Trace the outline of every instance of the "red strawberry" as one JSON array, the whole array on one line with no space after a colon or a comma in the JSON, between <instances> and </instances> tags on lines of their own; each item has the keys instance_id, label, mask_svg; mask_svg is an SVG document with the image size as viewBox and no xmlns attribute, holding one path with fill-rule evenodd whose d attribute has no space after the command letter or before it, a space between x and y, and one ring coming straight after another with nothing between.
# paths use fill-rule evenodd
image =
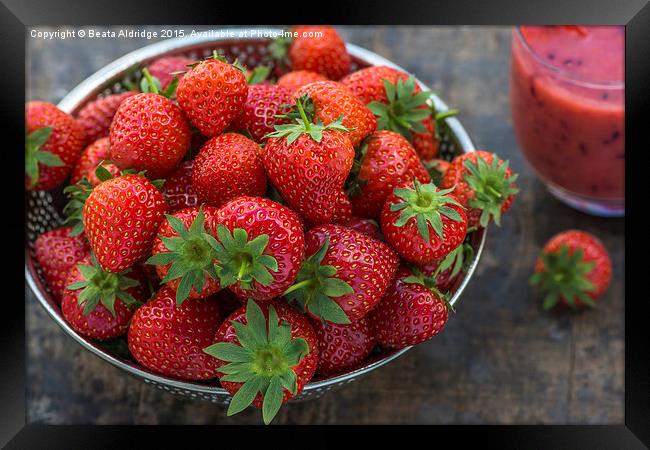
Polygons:
<instances>
[{"instance_id":1,"label":"red strawberry","mask_svg":"<svg viewBox=\"0 0 650 450\"><path fill-rule=\"evenodd\" d=\"M151 76L158 79L163 90L167 88L172 79L175 77L180 81L184 74L172 74L175 72L182 72L187 71L189 66L195 62L194 60L183 56L166 56L157 59L148 65L148 69Z\"/></svg>"},{"instance_id":2,"label":"red strawberry","mask_svg":"<svg viewBox=\"0 0 650 450\"><path fill-rule=\"evenodd\" d=\"M349 220L352 216L352 206L349 198L344 191L339 191L335 196L335 206L334 213L330 222L339 224L344 221Z\"/></svg>"},{"instance_id":3,"label":"red strawberry","mask_svg":"<svg viewBox=\"0 0 650 450\"><path fill-rule=\"evenodd\" d=\"M307 70L295 70L285 74L278 78L277 85L285 87L292 92L305 85L318 81L324 81L328 78L318 73Z\"/></svg>"},{"instance_id":4,"label":"red strawberry","mask_svg":"<svg viewBox=\"0 0 650 450\"><path fill-rule=\"evenodd\" d=\"M94 142L101 138L109 136L110 126L116 112L123 100L138 93L129 91L121 93L109 95L87 103L77 114L77 121L82 126L85 131L86 138L85 142L89 144Z\"/></svg>"},{"instance_id":5,"label":"red strawberry","mask_svg":"<svg viewBox=\"0 0 650 450\"><path fill-rule=\"evenodd\" d=\"M243 71L229 64L221 57L215 56L202 61L185 73L178 86L176 93L178 103L192 123L204 135L210 137L216 136L222 132L240 115L247 97L248 89L248 84Z\"/></svg>"},{"instance_id":6,"label":"red strawberry","mask_svg":"<svg viewBox=\"0 0 650 450\"><path fill-rule=\"evenodd\" d=\"M128 345L130 352L137 362L151 370L160 374L188 380L209 380L217 377L217 361L202 350L212 343L223 318L218 301L211 297L200 299L188 299L179 306L176 305L174 290L163 286L151 300L139 308L132 317L128 333Z\"/></svg>"},{"instance_id":7,"label":"red strawberry","mask_svg":"<svg viewBox=\"0 0 650 450\"><path fill-rule=\"evenodd\" d=\"M306 95L313 105L313 114L309 114L316 120L320 120L324 125L332 124L343 116L342 125L349 129L349 139L355 147L366 137L375 131L377 123L372 111L362 102L346 87L340 83L333 81L320 81L303 86L294 92L293 96L296 100Z\"/></svg>"},{"instance_id":8,"label":"red strawberry","mask_svg":"<svg viewBox=\"0 0 650 450\"><path fill-rule=\"evenodd\" d=\"M92 186L98 185L101 181L96 175L95 171L98 165L104 161L109 159L109 153L110 145L108 137L103 137L90 144L82 151L81 155L73 169L70 184L76 184L85 177ZM113 164L109 163L105 163L101 165L108 170L113 176L117 176L120 172L119 168Z\"/></svg>"},{"instance_id":9,"label":"red strawberry","mask_svg":"<svg viewBox=\"0 0 650 450\"><path fill-rule=\"evenodd\" d=\"M518 175L511 172L508 161L502 161L493 153L479 150L459 156L453 160L443 178L441 186L444 189L455 187L454 194L463 206L468 209L469 226L480 226L485 227L492 219L499 226L501 217L510 207L518 190L515 183Z\"/></svg>"},{"instance_id":10,"label":"red strawberry","mask_svg":"<svg viewBox=\"0 0 650 450\"><path fill-rule=\"evenodd\" d=\"M282 107L282 105L287 105L292 103L291 91L284 87L276 85L267 85L257 84L249 87L247 99L244 105L242 113L233 124L236 129L247 131L256 142L261 143L266 141L266 135L274 131L274 126L290 122L285 118L275 117L286 114L292 109L288 106Z\"/></svg>"},{"instance_id":11,"label":"red strawberry","mask_svg":"<svg viewBox=\"0 0 650 450\"><path fill-rule=\"evenodd\" d=\"M169 207L169 211L174 212L186 208L198 206L198 198L192 183L192 175L194 160L182 162L166 179L162 189L163 194Z\"/></svg>"},{"instance_id":12,"label":"red strawberry","mask_svg":"<svg viewBox=\"0 0 650 450\"><path fill-rule=\"evenodd\" d=\"M102 268L111 272L119 272L125 270L151 253L153 242L159 227L163 220L167 207L162 194L150 181L138 174L129 174L105 181L93 189L85 203L83 211L83 221L87 238Z\"/></svg>"},{"instance_id":13,"label":"red strawberry","mask_svg":"<svg viewBox=\"0 0 650 450\"><path fill-rule=\"evenodd\" d=\"M466 242L459 246L442 259L430 264L419 267L424 275L435 279L435 286L439 291L444 293L452 291L458 284L472 262L474 257L474 251L472 246Z\"/></svg>"},{"instance_id":14,"label":"red strawberry","mask_svg":"<svg viewBox=\"0 0 650 450\"><path fill-rule=\"evenodd\" d=\"M68 273L75 264L82 260L90 254L90 249L84 236L71 236L72 227L66 227L45 232L37 238L34 245L35 257L42 271L43 275L54 300L58 303L60 303L66 284Z\"/></svg>"},{"instance_id":15,"label":"red strawberry","mask_svg":"<svg viewBox=\"0 0 650 450\"><path fill-rule=\"evenodd\" d=\"M450 192L454 189L440 190L432 183L422 185L416 180L396 188L388 197L381 215L381 229L386 241L405 259L410 262L421 265L427 264L445 256L461 244L466 236L467 228L467 219L464 209Z\"/></svg>"},{"instance_id":16,"label":"red strawberry","mask_svg":"<svg viewBox=\"0 0 650 450\"><path fill-rule=\"evenodd\" d=\"M409 74L400 70L385 66L371 66L354 72L341 79L339 82L347 87L365 104L375 102L388 103L388 99L384 82L384 80L393 85L399 80L405 81L409 78ZM422 92L418 85L415 88L415 93Z\"/></svg>"},{"instance_id":17,"label":"red strawberry","mask_svg":"<svg viewBox=\"0 0 650 450\"><path fill-rule=\"evenodd\" d=\"M223 287L227 287L240 297L261 300L269 300L282 294L295 280L304 256L304 236L298 216L290 209L269 199L252 197L240 197L227 203L218 210L216 221L216 240L212 240L219 261L217 271Z\"/></svg>"},{"instance_id":18,"label":"red strawberry","mask_svg":"<svg viewBox=\"0 0 650 450\"><path fill-rule=\"evenodd\" d=\"M369 322L375 338L381 346L399 349L426 341L440 332L443 328L448 318L448 307L445 299L421 274L413 273L409 268L401 266L394 280L377 308L370 313Z\"/></svg>"},{"instance_id":19,"label":"red strawberry","mask_svg":"<svg viewBox=\"0 0 650 450\"><path fill-rule=\"evenodd\" d=\"M307 318L291 307L281 302L276 301L258 304L250 299L246 306L239 309L229 316L219 329L213 344L204 350L217 365L221 385L233 396L227 412L229 416L240 412L251 404L262 409L264 423L269 425L283 403L299 394L315 373L318 361L318 346L315 333Z\"/></svg>"},{"instance_id":20,"label":"red strawberry","mask_svg":"<svg viewBox=\"0 0 650 450\"><path fill-rule=\"evenodd\" d=\"M305 236L307 260L303 264L294 285L285 292L287 298L300 304L311 316L336 323L349 323L360 319L376 306L392 279L399 262L398 256L384 243L353 230L337 225L320 225L308 231Z\"/></svg>"},{"instance_id":21,"label":"red strawberry","mask_svg":"<svg viewBox=\"0 0 650 450\"><path fill-rule=\"evenodd\" d=\"M535 274L531 278L531 283L539 286L545 294L543 309L550 309L559 302L574 309L584 305L593 307L595 302L605 291L610 284L612 273L612 264L607 250L599 239L589 233L578 230L570 230L558 234L551 238L545 245L536 263Z\"/></svg>"},{"instance_id":22,"label":"red strawberry","mask_svg":"<svg viewBox=\"0 0 650 450\"><path fill-rule=\"evenodd\" d=\"M409 181L416 179L422 183L430 182L429 174L421 162L416 152L406 139L398 133L386 130L380 130L369 137L362 147L360 164L356 175L355 186L350 193L354 214L358 216L378 219L380 215L386 199L395 187Z\"/></svg>"},{"instance_id":23,"label":"red strawberry","mask_svg":"<svg viewBox=\"0 0 650 450\"><path fill-rule=\"evenodd\" d=\"M313 124L307 119L302 101L298 101L297 106L302 116L295 124L278 126L276 132L272 133L263 151L263 163L269 178L283 199L309 223L314 224L326 223L331 221L344 198L343 187L352 166L354 155L354 150L345 130L338 121L326 126Z\"/></svg>"},{"instance_id":24,"label":"red strawberry","mask_svg":"<svg viewBox=\"0 0 650 450\"><path fill-rule=\"evenodd\" d=\"M319 349L319 358L317 372L323 375L330 375L343 372L356 366L366 359L375 346L375 340L365 317L350 324L338 324L311 319L311 323L318 339Z\"/></svg>"},{"instance_id":25,"label":"red strawberry","mask_svg":"<svg viewBox=\"0 0 650 450\"><path fill-rule=\"evenodd\" d=\"M432 182L438 186L442 186L442 180L444 176L449 168L450 162L440 159L433 159L422 162L429 173Z\"/></svg>"},{"instance_id":26,"label":"red strawberry","mask_svg":"<svg viewBox=\"0 0 650 450\"><path fill-rule=\"evenodd\" d=\"M374 220L370 219L355 217L349 217L336 222L336 224L349 228L373 238L381 240L381 236L378 224Z\"/></svg>"},{"instance_id":27,"label":"red strawberry","mask_svg":"<svg viewBox=\"0 0 650 450\"><path fill-rule=\"evenodd\" d=\"M26 184L27 190L40 191L53 189L65 181L75 164L84 145L85 136L82 126L71 116L62 111L52 104L44 102L34 101L26 104L26 137L25 164Z\"/></svg>"},{"instance_id":28,"label":"red strawberry","mask_svg":"<svg viewBox=\"0 0 650 450\"><path fill-rule=\"evenodd\" d=\"M266 190L266 176L260 155L261 149L256 143L240 134L234 133L225 133L211 139L204 145L194 161L192 176L193 187L200 201L216 206L220 206L232 199L242 196L262 196Z\"/></svg>"},{"instance_id":29,"label":"red strawberry","mask_svg":"<svg viewBox=\"0 0 650 450\"><path fill-rule=\"evenodd\" d=\"M84 336L93 339L104 340L117 337L126 333L134 310L147 296L145 276L141 270L129 270L119 273L105 272L95 261L88 257L73 267L69 272L61 305L63 316L73 329Z\"/></svg>"}]
</instances>

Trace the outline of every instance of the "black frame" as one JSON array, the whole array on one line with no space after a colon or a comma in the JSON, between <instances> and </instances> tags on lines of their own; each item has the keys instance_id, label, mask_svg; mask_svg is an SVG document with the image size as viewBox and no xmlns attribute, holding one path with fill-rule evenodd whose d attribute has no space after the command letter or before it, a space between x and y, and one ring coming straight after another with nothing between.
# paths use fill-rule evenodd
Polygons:
<instances>
[{"instance_id":1,"label":"black frame","mask_svg":"<svg viewBox=\"0 0 650 450\"><path fill-rule=\"evenodd\" d=\"M19 166L21 158L15 150L23 145L23 113L25 98L25 29L29 26L64 23L70 25L144 23L153 24L214 22L223 24L252 23L325 23L376 24L380 23L421 24L539 24L566 23L626 25L626 139L630 148L647 149L647 140L643 141L642 116L650 107L650 90L644 88L650 78L650 8L647 0L607 1L544 0L527 2L514 0L491 1L451 0L443 2L409 1L373 3L329 1L317 9L290 7L284 2L272 12L268 3L258 8L249 3L186 1L171 5L162 1L142 0L128 2L75 0L42 2L37 1L3 0L0 6L0 44L4 69L0 73L3 99L0 114L5 141L10 136L14 142L5 146L5 155L15 155L14 179L6 181L8 186L24 183ZM647 291L642 285L641 265L629 265L625 283L638 284L641 295L626 303L625 312L625 423L617 426L514 426L468 427L437 427L434 437L426 430L433 442L442 442L443 436L452 438L455 446L477 436L482 443L503 448L642 448L650 443L650 351L644 340L647 318L642 309L647 301ZM133 447L135 438L154 438L169 445L190 431L194 439L203 433L218 446L227 438L237 440L240 433L219 433L218 437L207 427L178 428L104 427L26 425L24 397L25 385L25 341L24 322L18 318L25 312L16 295L4 295L0 329L3 360L0 366L0 446L9 443L8 448L113 448L118 445ZM643 164L634 164L645 150L637 150L633 160L627 159L626 253L633 262L643 251L642 217L643 211L639 191L633 192L630 180L641 180ZM16 218L16 223L3 222L6 237L23 229ZM23 254L24 248L17 239L6 239L15 245L15 255ZM20 266L14 259L7 267L16 271L15 278L21 279ZM370 430L372 434L385 433L387 428ZM291 429L293 437L304 432ZM5 202L13 198L19 202L17 195L4 198ZM20 209L6 204L9 211Z\"/></svg>"}]
</instances>

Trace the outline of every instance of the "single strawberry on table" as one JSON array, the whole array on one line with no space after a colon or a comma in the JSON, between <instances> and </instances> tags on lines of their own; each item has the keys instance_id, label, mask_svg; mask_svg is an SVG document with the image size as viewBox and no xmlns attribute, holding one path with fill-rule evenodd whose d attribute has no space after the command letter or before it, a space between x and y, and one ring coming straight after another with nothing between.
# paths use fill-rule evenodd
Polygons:
<instances>
[{"instance_id":1,"label":"single strawberry on table","mask_svg":"<svg viewBox=\"0 0 650 450\"><path fill-rule=\"evenodd\" d=\"M120 93L108 95L89 102L77 113L76 118L83 128L85 132L86 138L85 143L90 144L101 138L109 136L110 126L116 112L123 100L138 93L133 91L129 91Z\"/></svg>"},{"instance_id":2,"label":"single strawberry on table","mask_svg":"<svg viewBox=\"0 0 650 450\"><path fill-rule=\"evenodd\" d=\"M217 364L220 384L233 396L226 414L233 415L252 405L261 409L264 423L269 424L283 404L300 393L314 375L318 362L318 345L315 333L307 318L289 305L279 301L259 303L249 299L245 307L238 309L228 317L219 329L212 345L206 347L204 351Z\"/></svg>"},{"instance_id":3,"label":"single strawberry on table","mask_svg":"<svg viewBox=\"0 0 650 450\"><path fill-rule=\"evenodd\" d=\"M292 93L302 86L318 81L326 81L328 78L316 72L305 70L293 70L295 71L288 72L278 78L277 85L285 87L291 91Z\"/></svg>"},{"instance_id":4,"label":"single strawberry on table","mask_svg":"<svg viewBox=\"0 0 650 450\"><path fill-rule=\"evenodd\" d=\"M242 112L240 116L236 118L231 127L248 132L255 142L262 144L266 141L266 135L274 131L276 125L288 123L289 119L277 116L286 115L292 107L287 106L293 102L291 95L292 91L282 86L276 85L269 85L258 84L249 86L247 98L243 106Z\"/></svg>"},{"instance_id":5,"label":"single strawberry on table","mask_svg":"<svg viewBox=\"0 0 650 450\"><path fill-rule=\"evenodd\" d=\"M83 150L72 172L70 184L76 184L85 177L92 186L98 185L101 181L95 174L96 169L100 164L110 172L113 176L117 176L120 171L118 167L107 161L110 157L110 143L108 137L103 137L93 142Z\"/></svg>"},{"instance_id":6,"label":"single strawberry on table","mask_svg":"<svg viewBox=\"0 0 650 450\"><path fill-rule=\"evenodd\" d=\"M182 161L175 170L166 178L162 188L162 192L167 203L171 213L183 209L198 206L199 202L196 192L193 187L192 176L194 160Z\"/></svg>"},{"instance_id":7,"label":"single strawberry on table","mask_svg":"<svg viewBox=\"0 0 650 450\"><path fill-rule=\"evenodd\" d=\"M536 261L535 274L531 277L530 282L538 287L545 295L543 303L544 309L550 309L559 303L574 309L584 306L594 307L596 301L606 290L610 283L612 275L612 264L607 250L599 239L589 233L578 230L569 230L553 236L545 245Z\"/></svg>"}]
</instances>

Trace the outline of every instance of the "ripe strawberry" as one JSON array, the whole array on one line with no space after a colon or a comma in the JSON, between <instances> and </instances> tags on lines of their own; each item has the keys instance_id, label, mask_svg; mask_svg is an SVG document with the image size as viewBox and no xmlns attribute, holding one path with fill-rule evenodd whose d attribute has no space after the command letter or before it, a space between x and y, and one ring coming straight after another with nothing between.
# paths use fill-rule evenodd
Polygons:
<instances>
[{"instance_id":1,"label":"ripe strawberry","mask_svg":"<svg viewBox=\"0 0 650 450\"><path fill-rule=\"evenodd\" d=\"M292 92L305 85L318 81L324 81L328 78L318 73L307 70L295 70L285 74L278 78L277 85L285 87Z\"/></svg>"},{"instance_id":2,"label":"ripe strawberry","mask_svg":"<svg viewBox=\"0 0 650 450\"><path fill-rule=\"evenodd\" d=\"M398 349L423 342L433 337L443 329L448 317L448 306L446 300L431 284L430 280L402 265L382 300L377 308L370 313L369 321L374 337L381 346Z\"/></svg>"},{"instance_id":3,"label":"ripe strawberry","mask_svg":"<svg viewBox=\"0 0 650 450\"><path fill-rule=\"evenodd\" d=\"M432 160L424 161L423 163L429 174L432 182L437 186L442 186L442 180L449 168L450 162L440 159L430 159Z\"/></svg>"},{"instance_id":4,"label":"ripe strawberry","mask_svg":"<svg viewBox=\"0 0 650 450\"><path fill-rule=\"evenodd\" d=\"M386 130L380 130L371 135L362 146L359 165L350 194L354 215L378 220L386 199L394 188L415 178L422 183L430 183L430 177L414 149L404 137L398 133Z\"/></svg>"},{"instance_id":5,"label":"ripe strawberry","mask_svg":"<svg viewBox=\"0 0 650 450\"><path fill-rule=\"evenodd\" d=\"M354 155L354 149L341 122L337 121L326 126L311 123L304 112L304 103L298 100L297 107L301 115L301 119L296 119L296 123L276 126L277 131L271 135L263 151L263 163L269 178L283 199L307 221L312 224L327 223L331 221L344 198L343 187L352 166Z\"/></svg>"},{"instance_id":6,"label":"ripe strawberry","mask_svg":"<svg viewBox=\"0 0 650 450\"><path fill-rule=\"evenodd\" d=\"M330 375L342 372L355 367L366 359L375 346L375 340L365 317L350 324L338 324L310 319L318 339L319 351L319 358L317 372L323 375Z\"/></svg>"},{"instance_id":7,"label":"ripe strawberry","mask_svg":"<svg viewBox=\"0 0 650 450\"><path fill-rule=\"evenodd\" d=\"M240 115L247 97L248 85L245 75L241 69L227 63L224 58L215 54L213 57L203 60L186 72L180 81L176 93L178 103L192 123L204 135L210 137L216 136L222 132Z\"/></svg>"},{"instance_id":8,"label":"ripe strawberry","mask_svg":"<svg viewBox=\"0 0 650 450\"><path fill-rule=\"evenodd\" d=\"M25 164L26 184L27 190L42 191L53 189L65 181L75 164L84 145L85 136L82 126L71 116L62 111L52 104L44 102L34 101L26 104L26 131Z\"/></svg>"},{"instance_id":9,"label":"ripe strawberry","mask_svg":"<svg viewBox=\"0 0 650 450\"><path fill-rule=\"evenodd\" d=\"M255 142L240 134L234 133L225 133L209 140L201 149L194 161L192 176L192 183L199 200L214 206L220 206L228 201L241 196L262 196L266 190L266 176L260 155L261 149Z\"/></svg>"},{"instance_id":10,"label":"ripe strawberry","mask_svg":"<svg viewBox=\"0 0 650 450\"><path fill-rule=\"evenodd\" d=\"M358 70L341 79L339 82L349 88L364 104L368 104L372 102L380 102L385 104L389 103L384 80L394 86L398 80L405 81L409 79L409 74L394 68L386 66L373 66ZM421 92L420 86L416 86L413 91L417 93Z\"/></svg>"},{"instance_id":11,"label":"ripe strawberry","mask_svg":"<svg viewBox=\"0 0 650 450\"><path fill-rule=\"evenodd\" d=\"M247 131L256 142L261 143L266 142L266 135L274 131L274 126L290 122L288 119L276 116L285 115L291 110L290 106L282 106L292 103L291 91L284 87L276 85L266 85L258 84L249 86L247 99L243 107L242 114L234 121L233 125L235 129Z\"/></svg>"},{"instance_id":12,"label":"ripe strawberry","mask_svg":"<svg viewBox=\"0 0 650 450\"><path fill-rule=\"evenodd\" d=\"M35 257L41 269L47 285L55 302L60 303L65 289L68 273L75 264L82 260L90 254L90 249L84 236L71 236L72 227L66 227L45 232L37 238L34 245Z\"/></svg>"},{"instance_id":13,"label":"ripe strawberry","mask_svg":"<svg viewBox=\"0 0 650 450\"><path fill-rule=\"evenodd\" d=\"M117 337L126 333L134 310L147 296L145 276L141 270L129 270L119 273L106 272L97 263L95 259L87 258L70 269L66 283L67 288L64 292L61 307L63 316L73 329L84 336L93 339L104 340Z\"/></svg>"},{"instance_id":14,"label":"ripe strawberry","mask_svg":"<svg viewBox=\"0 0 650 450\"><path fill-rule=\"evenodd\" d=\"M95 100L88 103L79 111L76 117L78 122L83 127L86 137L85 143L90 144L101 138L108 137L111 123L119 107L123 100L136 94L138 92L128 91L122 93L109 95Z\"/></svg>"},{"instance_id":15,"label":"ripe strawberry","mask_svg":"<svg viewBox=\"0 0 650 450\"><path fill-rule=\"evenodd\" d=\"M392 194L388 196L381 215L381 229L386 241L407 261L420 265L431 263L440 258L444 257L461 244L466 236L467 228L467 218L464 209L451 193L453 189L440 190L432 183L422 185L416 180L413 182L404 184L394 190Z\"/></svg>"},{"instance_id":16,"label":"ripe strawberry","mask_svg":"<svg viewBox=\"0 0 650 450\"><path fill-rule=\"evenodd\" d=\"M227 287L240 297L261 300L269 300L282 294L295 280L304 256L304 236L298 216L290 209L269 199L252 197L239 197L227 203L218 210L215 222L217 239L209 239L215 249L219 263L216 268L222 287Z\"/></svg>"},{"instance_id":17,"label":"ripe strawberry","mask_svg":"<svg viewBox=\"0 0 650 450\"><path fill-rule=\"evenodd\" d=\"M374 220L370 219L355 217L349 217L335 222L338 226L339 225L346 227L373 238L381 240L381 235L378 224Z\"/></svg>"},{"instance_id":18,"label":"ripe strawberry","mask_svg":"<svg viewBox=\"0 0 650 450\"><path fill-rule=\"evenodd\" d=\"M109 153L110 145L108 137L103 137L90 144L82 151L81 155L73 169L70 184L76 184L85 177L92 186L98 185L101 181L96 175L95 171L98 165L104 161L110 158ZM113 176L117 176L120 171L118 167L106 161L102 166L108 170Z\"/></svg>"},{"instance_id":19,"label":"ripe strawberry","mask_svg":"<svg viewBox=\"0 0 650 450\"><path fill-rule=\"evenodd\" d=\"M160 374L188 380L209 380L217 377L217 361L203 352L203 348L211 344L223 318L218 301L211 297L200 299L188 299L177 307L174 291L168 287L162 287L151 300L139 308L132 317L128 333L128 349L137 362L151 370Z\"/></svg>"},{"instance_id":20,"label":"ripe strawberry","mask_svg":"<svg viewBox=\"0 0 650 450\"><path fill-rule=\"evenodd\" d=\"M350 140L355 147L359 145L363 139L373 133L377 127L377 122L371 110L364 104L346 87L340 83L333 81L320 81L303 86L292 94L295 100L307 95L313 105L313 112L309 114L315 121L319 120L325 125L329 125L343 117L342 123L344 127L348 128Z\"/></svg>"},{"instance_id":21,"label":"ripe strawberry","mask_svg":"<svg viewBox=\"0 0 650 450\"><path fill-rule=\"evenodd\" d=\"M85 202L83 213L83 221L87 238L99 263L103 269L112 272L119 272L128 268L151 253L153 242L159 227L163 220L167 207L162 194L149 180L138 174L129 174L105 181L93 189Z\"/></svg>"},{"instance_id":22,"label":"ripe strawberry","mask_svg":"<svg viewBox=\"0 0 650 450\"><path fill-rule=\"evenodd\" d=\"M569 230L556 235L547 242L536 262L535 273L531 278L531 284L538 285L545 294L543 309L550 309L559 302L574 309L584 305L592 307L596 306L594 302L602 295L610 284L612 273L611 261L607 250L599 239L589 233L578 230Z\"/></svg>"},{"instance_id":23,"label":"ripe strawberry","mask_svg":"<svg viewBox=\"0 0 650 450\"><path fill-rule=\"evenodd\" d=\"M192 179L192 174L194 162L192 159L181 163L166 179L162 189L163 194L168 205L170 212L175 212L187 208L198 206L198 198L193 186Z\"/></svg>"},{"instance_id":24,"label":"ripe strawberry","mask_svg":"<svg viewBox=\"0 0 650 450\"><path fill-rule=\"evenodd\" d=\"M474 251L472 246L466 242L459 246L442 259L430 264L419 267L424 275L435 279L435 286L439 291L444 293L452 291L458 284L462 278L464 272L466 272L474 258Z\"/></svg>"},{"instance_id":25,"label":"ripe strawberry","mask_svg":"<svg viewBox=\"0 0 650 450\"><path fill-rule=\"evenodd\" d=\"M284 293L288 299L301 305L303 309L313 317L341 324L353 322L360 319L376 306L390 283L399 263L399 257L384 243L348 228L333 224L317 226L309 230L305 236L307 260L303 263L295 283Z\"/></svg>"},{"instance_id":26,"label":"ripe strawberry","mask_svg":"<svg viewBox=\"0 0 650 450\"><path fill-rule=\"evenodd\" d=\"M456 157L452 162L442 181L441 188L445 189L455 187L454 194L463 206L468 209L469 226L480 226L485 227L492 219L499 226L501 217L510 207L518 190L515 183L518 175L511 172L508 161L502 161L493 153L479 150Z\"/></svg>"},{"instance_id":27,"label":"ripe strawberry","mask_svg":"<svg viewBox=\"0 0 650 450\"><path fill-rule=\"evenodd\" d=\"M213 345L203 349L217 365L221 385L233 396L227 412L229 416L237 413L252 405L262 409L264 423L269 424L277 413L283 403L299 394L315 373L318 360L318 346L315 333L307 318L291 307L281 302L276 301L258 304L249 298L247 305L239 309L229 316L219 329Z\"/></svg>"},{"instance_id":28,"label":"ripe strawberry","mask_svg":"<svg viewBox=\"0 0 650 450\"><path fill-rule=\"evenodd\" d=\"M333 214L331 219L331 223L340 223L349 219L352 217L352 206L349 198L345 191L339 191L335 196L334 214Z\"/></svg>"},{"instance_id":29,"label":"ripe strawberry","mask_svg":"<svg viewBox=\"0 0 650 450\"><path fill-rule=\"evenodd\" d=\"M188 70L188 66L192 65L195 61L192 59L182 56L166 56L157 59L150 63L147 67L151 76L156 78L159 82L162 90L166 89L175 76L180 82L184 74L173 74L176 72L183 72Z\"/></svg>"}]
</instances>

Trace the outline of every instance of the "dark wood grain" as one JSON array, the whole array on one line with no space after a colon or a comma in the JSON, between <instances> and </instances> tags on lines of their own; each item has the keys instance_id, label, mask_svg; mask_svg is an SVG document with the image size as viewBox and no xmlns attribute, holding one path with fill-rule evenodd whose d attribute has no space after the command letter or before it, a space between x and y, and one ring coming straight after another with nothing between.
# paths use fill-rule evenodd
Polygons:
<instances>
[{"instance_id":1,"label":"dark wood grain","mask_svg":"<svg viewBox=\"0 0 650 450\"><path fill-rule=\"evenodd\" d=\"M282 410L276 423L304 424L489 423L619 423L623 421L624 326L624 220L594 218L567 208L549 195L522 158L513 134L508 99L508 76L510 52L510 29L491 27L341 27L345 39L372 50L400 64L442 95L450 106L461 108L461 119L478 147L492 150L511 160L511 165L520 172L521 193L501 228L490 228L483 258L454 315L441 335L381 369L318 400L292 404ZM224 408L210 403L179 398L149 386L125 374L82 349L52 322L26 287L28 369L27 412L29 422L60 424L64 423L187 424L259 423L259 412L249 411L227 419ZM596 310L576 314L565 312L545 313L527 282L538 250L552 234L570 228L586 229L600 237L611 252L614 265L614 281ZM83 79L113 59L150 42L143 40L69 40L61 41L28 40L28 98L56 102Z\"/></svg>"}]
</instances>

